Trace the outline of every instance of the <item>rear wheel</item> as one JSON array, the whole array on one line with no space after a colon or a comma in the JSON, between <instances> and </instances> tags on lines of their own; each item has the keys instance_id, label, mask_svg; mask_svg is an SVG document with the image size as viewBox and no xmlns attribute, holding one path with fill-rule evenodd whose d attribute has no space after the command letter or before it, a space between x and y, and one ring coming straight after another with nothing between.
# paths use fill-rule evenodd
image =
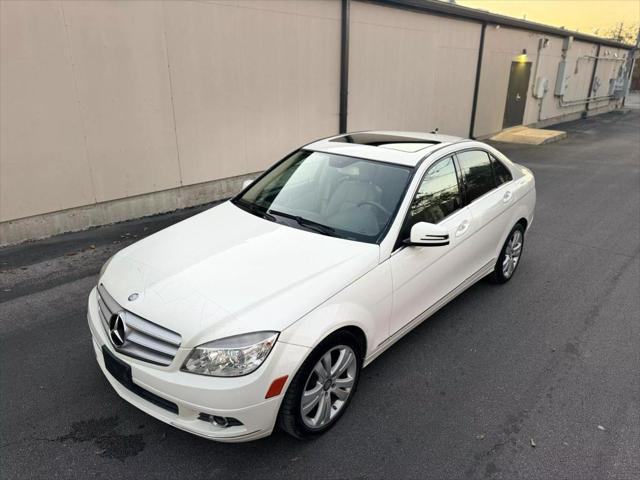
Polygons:
<instances>
[{"instance_id":1,"label":"rear wheel","mask_svg":"<svg viewBox=\"0 0 640 480\"><path fill-rule=\"evenodd\" d=\"M524 229L523 225L519 223L513 228L504 244L496 263L494 271L491 276L492 280L497 283L505 283L512 278L519 263L522 255L524 243Z\"/></svg>"},{"instance_id":2,"label":"rear wheel","mask_svg":"<svg viewBox=\"0 0 640 480\"><path fill-rule=\"evenodd\" d=\"M344 413L355 393L362 363L362 357L357 340L350 332L340 331L324 340L312 353L302 366L294 378L283 400L278 421L280 427L288 433L298 438L312 438L320 435L332 427Z\"/></svg>"}]
</instances>

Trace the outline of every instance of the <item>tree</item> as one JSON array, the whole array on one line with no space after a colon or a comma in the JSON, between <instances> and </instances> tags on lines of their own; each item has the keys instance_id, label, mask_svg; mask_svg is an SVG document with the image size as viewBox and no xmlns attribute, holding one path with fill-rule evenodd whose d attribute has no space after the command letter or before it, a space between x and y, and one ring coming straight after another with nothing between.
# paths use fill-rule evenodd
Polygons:
<instances>
[{"instance_id":1,"label":"tree","mask_svg":"<svg viewBox=\"0 0 640 480\"><path fill-rule=\"evenodd\" d=\"M620 22L615 27L603 29L595 29L593 34L614 40L623 43L635 45L639 29L640 29L640 24L636 23L628 23Z\"/></svg>"}]
</instances>

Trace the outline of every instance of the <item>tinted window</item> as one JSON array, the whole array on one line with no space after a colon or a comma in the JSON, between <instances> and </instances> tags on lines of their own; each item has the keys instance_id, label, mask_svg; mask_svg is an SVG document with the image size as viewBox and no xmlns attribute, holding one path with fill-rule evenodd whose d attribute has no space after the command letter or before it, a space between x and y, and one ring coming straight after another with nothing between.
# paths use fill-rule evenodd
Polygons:
<instances>
[{"instance_id":1,"label":"tinted window","mask_svg":"<svg viewBox=\"0 0 640 480\"><path fill-rule=\"evenodd\" d=\"M501 162L492 156L492 161L493 165L496 184L500 185L507 182L512 180L512 176L510 172L506 166Z\"/></svg>"},{"instance_id":2,"label":"tinted window","mask_svg":"<svg viewBox=\"0 0 640 480\"><path fill-rule=\"evenodd\" d=\"M485 151L473 150L458 153L457 155L464 179L466 191L467 201L470 202L496 187L495 185L491 163L489 156Z\"/></svg>"},{"instance_id":3,"label":"tinted window","mask_svg":"<svg viewBox=\"0 0 640 480\"><path fill-rule=\"evenodd\" d=\"M410 207L408 219L405 225L404 238L408 236L412 225L419 222L437 223L461 207L462 203L454 163L451 156L434 164L427 172L420 185L417 193Z\"/></svg>"}]
</instances>

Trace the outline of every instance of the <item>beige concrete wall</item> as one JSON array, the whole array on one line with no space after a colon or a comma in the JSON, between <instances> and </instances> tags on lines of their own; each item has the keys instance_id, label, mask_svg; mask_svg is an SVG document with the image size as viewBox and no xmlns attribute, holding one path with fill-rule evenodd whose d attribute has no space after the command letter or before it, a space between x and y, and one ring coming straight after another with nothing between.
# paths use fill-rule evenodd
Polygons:
<instances>
[{"instance_id":1,"label":"beige concrete wall","mask_svg":"<svg viewBox=\"0 0 640 480\"><path fill-rule=\"evenodd\" d=\"M566 73L569 77L567 89L564 98L565 103L577 100L582 100L588 97L595 59L590 57L595 57L597 53L597 45L580 41L574 41L567 55L567 68ZM530 98L527 107L532 106L525 114L525 123L533 123L559 117L563 115L585 111L587 104L581 103L571 106L562 106L551 90L542 101L542 107L539 120L536 109L540 101ZM561 58L561 47L562 41L559 37L551 40L552 52L542 57L539 76L545 76L550 79L550 85L555 86L558 64ZM609 79L617 77L617 69L611 68L614 63L618 66L622 63L600 60L596 74L604 84L597 93L597 95L607 95ZM614 101L605 100L592 103L592 108L601 108ZM601 56L610 49L603 47L601 51ZM601 64L608 64L608 68Z\"/></svg>"},{"instance_id":2,"label":"beige concrete wall","mask_svg":"<svg viewBox=\"0 0 640 480\"><path fill-rule=\"evenodd\" d=\"M200 205L228 198L240 191L243 181L257 177L254 173L201 183L98 203L56 211L0 223L0 246L18 243L28 239L39 239L62 233L84 230L91 227L109 224Z\"/></svg>"},{"instance_id":3,"label":"beige concrete wall","mask_svg":"<svg viewBox=\"0 0 640 480\"><path fill-rule=\"evenodd\" d=\"M484 137L502 130L502 127L511 62L526 49L527 53L527 61L531 62L531 74L523 121L525 125L556 118L564 117L584 111L586 105L561 106L558 97L554 96L555 81L562 53L562 37L515 29L488 25L486 31L476 119L475 136ZM565 102L584 99L589 95L589 87L595 59L584 58L596 54L597 48L595 44L579 41L574 41L567 55L567 73L570 77L564 98ZM549 91L542 101L533 97L532 91L534 87L538 42L542 38L549 38L549 44L540 52L538 76L549 79ZM607 93L609 79L617 76L617 70L611 68L611 62L605 62L609 66L599 65L597 74L603 84L598 94ZM602 54L606 49L624 55L625 51L602 47ZM605 101L593 106L599 108L606 107L608 103L616 103Z\"/></svg>"},{"instance_id":4,"label":"beige concrete wall","mask_svg":"<svg viewBox=\"0 0 640 480\"><path fill-rule=\"evenodd\" d=\"M621 66L627 62L618 61L621 59L627 59L627 57L630 53L622 49L602 46L600 50L600 59L598 62L596 69L596 77L600 82L600 87L591 94L594 96L598 96L607 95L609 88L609 79L616 78L620 71ZM593 107L606 105L608 102L597 102Z\"/></svg>"},{"instance_id":5,"label":"beige concrete wall","mask_svg":"<svg viewBox=\"0 0 640 480\"><path fill-rule=\"evenodd\" d=\"M437 127L443 133L468 136L480 35L481 24L355 1L351 5L348 130L384 129L429 131Z\"/></svg>"},{"instance_id":6,"label":"beige concrete wall","mask_svg":"<svg viewBox=\"0 0 640 480\"><path fill-rule=\"evenodd\" d=\"M0 1L0 244L151 214L214 200L231 193L247 173L260 171L299 145L338 132L341 2L337 0L55 0ZM353 0L351 4L348 129L432 130L464 136L469 134L481 25L476 22L428 14ZM525 49L533 63L541 34L491 25L487 26L475 134L482 137L501 130L511 60ZM542 103L532 97L533 71L524 116L525 125L574 117L584 110L584 105L562 107L553 92L562 43L560 36L547 35L551 43L541 53L539 75L549 79L550 91ZM587 97L594 59L596 45L575 41L568 55L570 79L565 101ZM613 59L599 61L596 74L602 85L595 95L607 94L610 79L616 77L624 51L603 46L600 55ZM603 101L593 105L592 113L610 110L616 102Z\"/></svg>"},{"instance_id":7,"label":"beige concrete wall","mask_svg":"<svg viewBox=\"0 0 640 480\"><path fill-rule=\"evenodd\" d=\"M232 176L263 169L296 147L313 139L338 133L340 25L340 4L331 0L317 2L257 1L208 3L198 2L166 4L167 35L180 158L184 182L188 184Z\"/></svg>"},{"instance_id":8,"label":"beige concrete wall","mask_svg":"<svg viewBox=\"0 0 640 480\"><path fill-rule=\"evenodd\" d=\"M340 3L332 0L212 1L63 1L1 1L0 11L0 222L240 175L261 170L302 143L338 132Z\"/></svg>"},{"instance_id":9,"label":"beige concrete wall","mask_svg":"<svg viewBox=\"0 0 640 480\"><path fill-rule=\"evenodd\" d=\"M81 115L78 104L73 69L69 53L64 17L58 2L0 2L0 221L26 216L36 213L88 204L95 201Z\"/></svg>"}]
</instances>

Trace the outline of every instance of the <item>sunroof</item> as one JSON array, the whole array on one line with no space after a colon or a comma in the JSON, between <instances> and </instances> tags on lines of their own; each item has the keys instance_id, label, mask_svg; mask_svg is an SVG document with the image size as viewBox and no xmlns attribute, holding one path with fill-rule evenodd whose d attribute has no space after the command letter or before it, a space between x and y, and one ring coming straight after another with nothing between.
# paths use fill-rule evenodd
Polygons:
<instances>
[{"instance_id":1,"label":"sunroof","mask_svg":"<svg viewBox=\"0 0 640 480\"><path fill-rule=\"evenodd\" d=\"M414 142L391 143L378 145L381 148L385 148L404 152L409 153L414 153L438 143L440 142L431 142L422 140L424 141L412 143Z\"/></svg>"},{"instance_id":2,"label":"sunroof","mask_svg":"<svg viewBox=\"0 0 640 480\"><path fill-rule=\"evenodd\" d=\"M331 140L332 142L351 143L361 145L375 146L413 153L441 142L420 138L410 137L376 133L370 133L364 132L345 135Z\"/></svg>"}]
</instances>

